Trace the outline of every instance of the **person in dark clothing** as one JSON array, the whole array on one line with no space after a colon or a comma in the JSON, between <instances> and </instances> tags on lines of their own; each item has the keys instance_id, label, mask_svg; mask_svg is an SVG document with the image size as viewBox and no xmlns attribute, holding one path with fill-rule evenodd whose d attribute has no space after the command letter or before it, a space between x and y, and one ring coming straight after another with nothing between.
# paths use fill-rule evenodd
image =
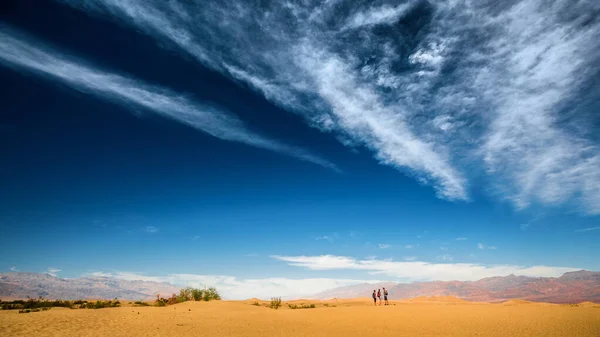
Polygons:
<instances>
[{"instance_id":1,"label":"person in dark clothing","mask_svg":"<svg viewBox=\"0 0 600 337\"><path fill-rule=\"evenodd\" d=\"M389 305L388 298L388 292L384 287L383 289L384 301L384 305Z\"/></svg>"},{"instance_id":2,"label":"person in dark clothing","mask_svg":"<svg viewBox=\"0 0 600 337\"><path fill-rule=\"evenodd\" d=\"M378 289L377 293L377 297L379 300L379 305L381 305L381 289Z\"/></svg>"},{"instance_id":3,"label":"person in dark clothing","mask_svg":"<svg viewBox=\"0 0 600 337\"><path fill-rule=\"evenodd\" d=\"M374 305L376 305L377 300L376 296L376 292L374 289L373 292L372 297L374 301Z\"/></svg>"}]
</instances>

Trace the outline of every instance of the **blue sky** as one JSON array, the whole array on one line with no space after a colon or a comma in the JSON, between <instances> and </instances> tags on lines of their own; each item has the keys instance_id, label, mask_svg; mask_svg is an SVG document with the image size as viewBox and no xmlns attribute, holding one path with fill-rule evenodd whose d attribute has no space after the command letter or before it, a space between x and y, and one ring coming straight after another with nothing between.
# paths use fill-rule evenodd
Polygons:
<instances>
[{"instance_id":1,"label":"blue sky","mask_svg":"<svg viewBox=\"0 0 600 337\"><path fill-rule=\"evenodd\" d=\"M590 15L600 9L594 1L547 3L533 0L474 5L467 2L387 1L265 2L260 5L226 1L204 2L137 0L50 1L7 1L0 12L0 158L0 233L5 239L0 249L0 271L46 272L63 277L98 275L218 286L231 298L272 295L302 296L333 287L367 281L471 280L498 275L558 276L573 269L600 270L600 169L599 126L600 24Z\"/></svg>"}]
</instances>

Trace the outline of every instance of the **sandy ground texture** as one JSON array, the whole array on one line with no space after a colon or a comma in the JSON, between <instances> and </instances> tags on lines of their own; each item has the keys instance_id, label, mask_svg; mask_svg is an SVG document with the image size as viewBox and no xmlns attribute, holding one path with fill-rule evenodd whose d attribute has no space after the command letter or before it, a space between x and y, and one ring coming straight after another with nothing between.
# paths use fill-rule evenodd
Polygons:
<instances>
[{"instance_id":1,"label":"sandy ground texture","mask_svg":"<svg viewBox=\"0 0 600 337\"><path fill-rule=\"evenodd\" d=\"M484 336L593 336L600 337L600 305L588 302L580 305L559 305L518 301L496 304L472 303L450 298L428 298L403 301L392 301L390 306L375 306L367 299L320 301L303 300L284 302L279 311L265 307L266 302L252 300L241 301L188 302L166 307L128 307L100 309L76 309L54 308L49 311L21 314L13 310L0 311L0 336L222 336ZM288 303L300 305L313 303L317 306L313 309L289 309Z\"/></svg>"}]
</instances>

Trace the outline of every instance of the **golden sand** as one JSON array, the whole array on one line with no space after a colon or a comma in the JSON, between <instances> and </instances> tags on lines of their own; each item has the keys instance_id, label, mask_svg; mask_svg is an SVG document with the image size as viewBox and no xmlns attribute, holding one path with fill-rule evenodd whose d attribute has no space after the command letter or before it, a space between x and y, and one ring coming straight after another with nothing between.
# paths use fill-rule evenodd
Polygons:
<instances>
[{"instance_id":1,"label":"golden sand","mask_svg":"<svg viewBox=\"0 0 600 337\"><path fill-rule=\"evenodd\" d=\"M296 304L315 304L317 308L290 310L285 301L278 311L263 306L268 302L255 300L238 301L188 302L166 307L128 307L100 309L74 309L54 308L48 311L20 314L15 311L0 311L0 336L240 336L463 336L590 336L600 337L600 305L587 303L582 306L553 305L513 301L511 305L461 302L451 299L438 298L434 300L402 301L392 301L390 306L374 306L366 299L320 301L304 300L292 301ZM257 301L259 306L251 305Z\"/></svg>"}]
</instances>

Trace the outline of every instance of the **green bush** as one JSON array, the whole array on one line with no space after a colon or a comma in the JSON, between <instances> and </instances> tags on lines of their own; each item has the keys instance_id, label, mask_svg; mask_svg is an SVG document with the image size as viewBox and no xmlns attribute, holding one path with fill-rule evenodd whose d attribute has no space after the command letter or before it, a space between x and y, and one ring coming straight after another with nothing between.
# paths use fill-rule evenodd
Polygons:
<instances>
[{"instance_id":1,"label":"green bush","mask_svg":"<svg viewBox=\"0 0 600 337\"><path fill-rule=\"evenodd\" d=\"M192 289L191 292L192 297L194 301L198 301L203 300L204 296L204 291L201 289Z\"/></svg>"},{"instance_id":2,"label":"green bush","mask_svg":"<svg viewBox=\"0 0 600 337\"><path fill-rule=\"evenodd\" d=\"M121 305L120 301L116 298L113 300L90 302L83 300L68 301L64 300L46 300L40 297L38 299L18 300L7 302L2 302L2 310L6 310L19 309L25 313L30 312L35 312L41 310L43 311L48 310L53 307L62 307L74 309L96 309L103 308L118 307ZM26 310L30 311L25 312Z\"/></svg>"},{"instance_id":3,"label":"green bush","mask_svg":"<svg viewBox=\"0 0 600 337\"><path fill-rule=\"evenodd\" d=\"M271 298L271 301L269 307L276 310L281 306L281 298L279 297L277 298Z\"/></svg>"},{"instance_id":4,"label":"green bush","mask_svg":"<svg viewBox=\"0 0 600 337\"><path fill-rule=\"evenodd\" d=\"M75 304L71 301L55 300L47 300L40 296L40 297L36 299L30 298L27 300L3 301L1 308L3 310L10 310L17 309L21 310L26 309L35 309L49 307L62 307L73 308Z\"/></svg>"},{"instance_id":5,"label":"green bush","mask_svg":"<svg viewBox=\"0 0 600 337\"><path fill-rule=\"evenodd\" d=\"M145 302L139 301L137 301L133 303L136 306L149 306L149 304Z\"/></svg>"},{"instance_id":6,"label":"green bush","mask_svg":"<svg viewBox=\"0 0 600 337\"><path fill-rule=\"evenodd\" d=\"M215 287L211 287L204 291L203 294L203 300L206 301L217 300L221 300L220 294L218 292Z\"/></svg>"},{"instance_id":7,"label":"green bush","mask_svg":"<svg viewBox=\"0 0 600 337\"><path fill-rule=\"evenodd\" d=\"M93 302L89 302L85 303L85 308L90 309L100 309L105 308L120 307L120 303L115 297L115 300L111 300L105 301L100 300Z\"/></svg>"},{"instance_id":8,"label":"green bush","mask_svg":"<svg viewBox=\"0 0 600 337\"><path fill-rule=\"evenodd\" d=\"M291 309L305 309L316 308L315 304L305 305L306 304L301 304L300 306L293 304L288 304L288 307Z\"/></svg>"},{"instance_id":9,"label":"green bush","mask_svg":"<svg viewBox=\"0 0 600 337\"><path fill-rule=\"evenodd\" d=\"M260 306L259 302L257 301L254 302L250 305L256 306Z\"/></svg>"}]
</instances>

